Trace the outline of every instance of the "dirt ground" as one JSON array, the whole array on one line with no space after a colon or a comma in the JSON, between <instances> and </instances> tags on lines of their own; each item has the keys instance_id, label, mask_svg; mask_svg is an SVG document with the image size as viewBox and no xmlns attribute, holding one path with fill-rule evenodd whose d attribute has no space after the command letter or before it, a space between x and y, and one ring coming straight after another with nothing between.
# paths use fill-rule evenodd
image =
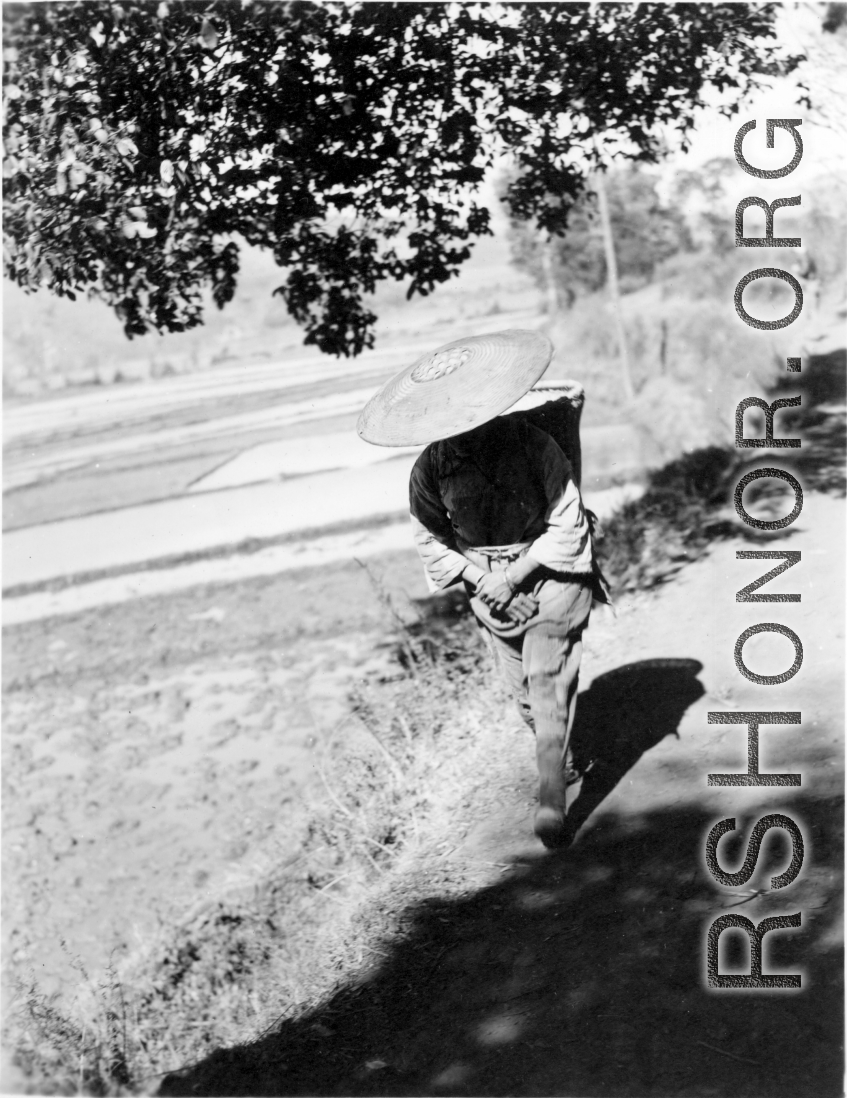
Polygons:
<instances>
[{"instance_id":1,"label":"dirt ground","mask_svg":"<svg viewBox=\"0 0 847 1098\"><path fill-rule=\"evenodd\" d=\"M586 820L573 849L547 855L531 835L534 776L531 740L511 720L491 731L490 780L451 833L445 864L455 881L465 860L497 865L483 887L431 893L404 913L406 932L382 944L383 962L319 1008L252 1046L219 1055L163 1085L165 1094L373 1094L840 1095L842 992L840 885L843 753L843 591L839 591L844 501L810 494L790 545L803 551L803 563L775 582L774 589L803 592L801 605L736 605L733 593L763 570L759 562L737 562L734 542L725 543L666 587L619 603L618 616L596 613L587 637L576 741L605 762L581 788L573 811ZM298 822L315 787L314 757L343 714L351 684L383 664L384 613L362 568L342 565L202 589L15 627L5 634L5 955L10 970L68 992L78 978L73 958L94 971L144 944L193 904L288 857L296 847ZM732 910L754 920L802 911L802 929L768 936L764 971L802 972L800 992L716 992L705 989L703 944L709 923ZM788 862L782 839L765 842L763 866L743 889L720 888L706 872L702 850L710 826L734 815L744 836L759 815L782 811L800 823L807 847L802 874L785 893L768 893L766 880ZM709 789L707 773L744 769L744 729L707 724L708 710L801 709L802 728L762 728L762 770L802 772L799 789ZM803 672L777 689L745 683L732 662L733 641L752 622L788 623L804 640ZM378 559L388 590L424 595L420 570L411 551ZM747 643L744 657L763 674L783 670L788 643L759 636ZM737 866L744 844L728 838L721 864ZM732 944L721 964L743 971L743 952Z\"/></svg>"}]
</instances>

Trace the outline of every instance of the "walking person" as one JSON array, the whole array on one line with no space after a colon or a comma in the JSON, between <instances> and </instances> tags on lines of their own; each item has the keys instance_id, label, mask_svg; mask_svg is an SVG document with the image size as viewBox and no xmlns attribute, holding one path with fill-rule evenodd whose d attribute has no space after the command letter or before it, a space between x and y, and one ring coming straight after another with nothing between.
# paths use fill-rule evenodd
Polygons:
<instances>
[{"instance_id":1,"label":"walking person","mask_svg":"<svg viewBox=\"0 0 847 1098\"><path fill-rule=\"evenodd\" d=\"M428 444L416 462L410 478L410 507L415 541L431 589L440 590L462 581L467 589L474 615L527 724L535 732L540 801L535 815L535 833L548 848L566 845L572 838L567 819L566 788L575 779L569 744L575 712L582 639L595 595L604 598L593 554L591 527L570 462L552 436L520 416L501 416L543 375L553 353L549 339L536 331L513 330L454 341L423 357L385 384L364 409L357 425L361 438L379 445Z\"/></svg>"}]
</instances>

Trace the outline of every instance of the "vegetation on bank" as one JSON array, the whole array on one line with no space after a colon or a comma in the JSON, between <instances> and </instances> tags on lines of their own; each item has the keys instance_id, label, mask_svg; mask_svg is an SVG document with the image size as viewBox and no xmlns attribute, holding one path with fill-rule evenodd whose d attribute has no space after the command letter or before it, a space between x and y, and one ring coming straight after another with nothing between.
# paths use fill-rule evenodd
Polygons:
<instances>
[{"instance_id":1,"label":"vegetation on bank","mask_svg":"<svg viewBox=\"0 0 847 1098\"><path fill-rule=\"evenodd\" d=\"M6 1032L19 1066L32 1078L32 1093L89 1094L152 1093L163 1075L216 1049L250 1039L285 1016L306 1010L331 992L337 982L378 957L372 953L373 925L361 909L389 886L395 867L441 840L447 820L456 816L470 784L466 772L480 748L479 729L500 715L505 700L496 683L491 683L483 647L470 620L453 609L451 599L427 622L424 610L416 623L398 615L375 583L384 604L391 649L388 672L361 683L350 697L349 714L325 746L319 765L322 787L290 844L295 856L251 884L197 907L129 962L98 980L80 970L80 992L72 1005L48 998L34 982L18 988Z\"/></svg>"}]
</instances>

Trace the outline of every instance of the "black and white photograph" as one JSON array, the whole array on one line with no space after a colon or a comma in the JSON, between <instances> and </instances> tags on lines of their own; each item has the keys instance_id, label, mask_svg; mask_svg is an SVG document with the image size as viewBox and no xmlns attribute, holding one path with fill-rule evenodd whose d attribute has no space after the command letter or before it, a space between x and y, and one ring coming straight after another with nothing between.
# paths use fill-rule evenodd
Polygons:
<instances>
[{"instance_id":1,"label":"black and white photograph","mask_svg":"<svg viewBox=\"0 0 847 1098\"><path fill-rule=\"evenodd\" d=\"M3 3L2 1056L2 1094L113 1096L548 1096L552 1098L838 1098L845 1095L843 901L847 417L847 4L794 2L403 2L399 0L39 0Z\"/></svg>"}]
</instances>

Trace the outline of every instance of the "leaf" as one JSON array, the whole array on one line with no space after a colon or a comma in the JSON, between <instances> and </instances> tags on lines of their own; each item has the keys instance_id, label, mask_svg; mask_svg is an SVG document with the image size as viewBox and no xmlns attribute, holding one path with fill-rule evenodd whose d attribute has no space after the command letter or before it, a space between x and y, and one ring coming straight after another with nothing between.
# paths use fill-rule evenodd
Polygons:
<instances>
[{"instance_id":1,"label":"leaf","mask_svg":"<svg viewBox=\"0 0 847 1098\"><path fill-rule=\"evenodd\" d=\"M160 167L160 175L163 182L169 184L173 181L174 175L174 167L171 161L166 159L161 162Z\"/></svg>"},{"instance_id":2,"label":"leaf","mask_svg":"<svg viewBox=\"0 0 847 1098\"><path fill-rule=\"evenodd\" d=\"M141 206L128 207L129 214L135 219L139 221L145 221L147 217L147 213L145 207Z\"/></svg>"},{"instance_id":3,"label":"leaf","mask_svg":"<svg viewBox=\"0 0 847 1098\"><path fill-rule=\"evenodd\" d=\"M133 239L137 235L139 226L137 222L132 222L128 220L124 220L121 225L121 230L124 236L129 239Z\"/></svg>"},{"instance_id":4,"label":"leaf","mask_svg":"<svg viewBox=\"0 0 847 1098\"><path fill-rule=\"evenodd\" d=\"M157 235L157 229L145 223L137 225L136 230L137 236L143 239L148 239Z\"/></svg>"},{"instance_id":5,"label":"leaf","mask_svg":"<svg viewBox=\"0 0 847 1098\"><path fill-rule=\"evenodd\" d=\"M119 154L123 156L137 155L138 151L137 147L133 141L129 138L121 138L116 143L116 148Z\"/></svg>"}]
</instances>

